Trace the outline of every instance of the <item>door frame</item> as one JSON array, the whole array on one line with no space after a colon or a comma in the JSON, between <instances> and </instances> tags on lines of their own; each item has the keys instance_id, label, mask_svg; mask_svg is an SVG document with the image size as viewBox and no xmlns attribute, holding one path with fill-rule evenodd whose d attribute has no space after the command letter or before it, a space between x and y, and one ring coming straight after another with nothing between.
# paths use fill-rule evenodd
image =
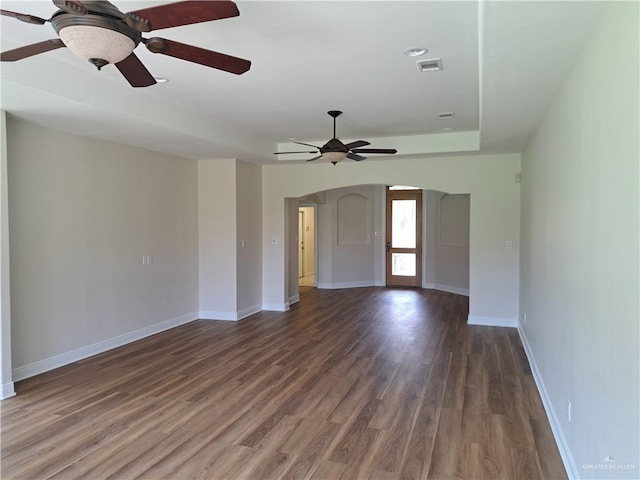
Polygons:
<instances>
[{"instance_id":1,"label":"door frame","mask_svg":"<svg viewBox=\"0 0 640 480\"><path fill-rule=\"evenodd\" d=\"M305 255L304 248L304 232L305 216L305 212L299 208L298 209L298 278L301 278L305 276L305 264L304 259Z\"/></svg>"},{"instance_id":2,"label":"door frame","mask_svg":"<svg viewBox=\"0 0 640 480\"><path fill-rule=\"evenodd\" d=\"M423 232L423 223L424 195L422 189L394 190L390 190L388 186L385 190L385 237L384 241L385 267L385 285L390 286L407 286L421 288L423 280L423 261L424 255ZM408 249L388 248L391 242L391 220L392 210L390 207L392 200L416 200L416 245L415 249ZM414 253L414 250L416 255L416 275L413 277L391 276L391 258L392 253Z\"/></svg>"},{"instance_id":3,"label":"door frame","mask_svg":"<svg viewBox=\"0 0 640 480\"><path fill-rule=\"evenodd\" d=\"M317 287L318 281L318 270L319 258L318 251L319 253L318 244L318 204L314 203L299 203L298 208L298 212L301 207L312 208L313 210L313 225L314 229L313 236L314 241L313 250L313 259L314 267L313 265L314 275L314 287ZM305 250L307 246L305 243Z\"/></svg>"}]
</instances>

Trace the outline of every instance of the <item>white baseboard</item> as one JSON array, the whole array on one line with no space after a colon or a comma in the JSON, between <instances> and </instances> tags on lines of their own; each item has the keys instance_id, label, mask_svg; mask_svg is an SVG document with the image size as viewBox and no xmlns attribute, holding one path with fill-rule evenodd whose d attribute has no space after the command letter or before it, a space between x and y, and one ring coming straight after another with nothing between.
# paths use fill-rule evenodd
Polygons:
<instances>
[{"instance_id":1,"label":"white baseboard","mask_svg":"<svg viewBox=\"0 0 640 480\"><path fill-rule=\"evenodd\" d=\"M553 435L561 456L566 471L570 479L580 479L581 477L572 455L565 437L559 423L558 418L554 409L538 368L532 351L525 334L520 325L518 325L518 332L531 368L532 374L542 400L543 405L552 430Z\"/></svg>"},{"instance_id":2,"label":"white baseboard","mask_svg":"<svg viewBox=\"0 0 640 480\"><path fill-rule=\"evenodd\" d=\"M352 288L369 287L376 286L376 283L372 281L358 281L354 282L350 282L328 283L318 283L316 288L323 289L335 289Z\"/></svg>"},{"instance_id":3,"label":"white baseboard","mask_svg":"<svg viewBox=\"0 0 640 480\"><path fill-rule=\"evenodd\" d=\"M236 312L222 311L199 311L199 319L206 320L234 321L238 320Z\"/></svg>"},{"instance_id":4,"label":"white baseboard","mask_svg":"<svg viewBox=\"0 0 640 480\"><path fill-rule=\"evenodd\" d=\"M281 312L288 311L290 306L289 302L284 302L286 303L263 303L262 306L262 310L269 311L279 311Z\"/></svg>"},{"instance_id":5,"label":"white baseboard","mask_svg":"<svg viewBox=\"0 0 640 480\"><path fill-rule=\"evenodd\" d=\"M229 311L199 311L199 319L210 320L233 321L238 321L262 310L261 305L256 305L242 310L237 312Z\"/></svg>"},{"instance_id":6,"label":"white baseboard","mask_svg":"<svg viewBox=\"0 0 640 480\"><path fill-rule=\"evenodd\" d=\"M468 317L467 324L470 325L491 326L498 327L507 327L516 328L518 324L517 318L499 317L478 316L474 315L469 315Z\"/></svg>"},{"instance_id":7,"label":"white baseboard","mask_svg":"<svg viewBox=\"0 0 640 480\"><path fill-rule=\"evenodd\" d=\"M15 396L16 394L14 387L14 383L12 382L8 382L10 383L3 384L1 388L2 388L1 392L0 393L0 400L2 400Z\"/></svg>"},{"instance_id":8,"label":"white baseboard","mask_svg":"<svg viewBox=\"0 0 640 480\"><path fill-rule=\"evenodd\" d=\"M470 296L469 289L468 289L441 284L431 283L423 283L422 286L423 289L432 289L466 296Z\"/></svg>"},{"instance_id":9,"label":"white baseboard","mask_svg":"<svg viewBox=\"0 0 640 480\"><path fill-rule=\"evenodd\" d=\"M436 290L442 291L455 294L463 295L468 297L469 295L469 289L467 288L462 288L440 284L434 284L432 288Z\"/></svg>"},{"instance_id":10,"label":"white baseboard","mask_svg":"<svg viewBox=\"0 0 640 480\"><path fill-rule=\"evenodd\" d=\"M198 319L198 313L194 312L171 319L103 341L83 347L26 365L18 367L12 370L12 374L14 382L28 378L60 367L95 355L164 331Z\"/></svg>"},{"instance_id":11,"label":"white baseboard","mask_svg":"<svg viewBox=\"0 0 640 480\"><path fill-rule=\"evenodd\" d=\"M250 307L249 307L239 311L237 314L237 319L240 320L242 319L250 316L261 311L262 311L262 305L255 305Z\"/></svg>"},{"instance_id":12,"label":"white baseboard","mask_svg":"<svg viewBox=\"0 0 640 480\"><path fill-rule=\"evenodd\" d=\"M300 295L298 294L295 295L290 297L288 300L289 305L292 305L300 301Z\"/></svg>"}]
</instances>

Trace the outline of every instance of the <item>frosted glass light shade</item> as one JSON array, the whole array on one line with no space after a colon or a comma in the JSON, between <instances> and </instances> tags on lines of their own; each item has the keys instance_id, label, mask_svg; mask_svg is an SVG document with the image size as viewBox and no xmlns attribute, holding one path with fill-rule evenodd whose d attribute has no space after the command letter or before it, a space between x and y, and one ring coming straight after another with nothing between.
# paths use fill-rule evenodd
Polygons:
<instances>
[{"instance_id":1,"label":"frosted glass light shade","mask_svg":"<svg viewBox=\"0 0 640 480\"><path fill-rule=\"evenodd\" d=\"M95 59L101 59L113 64L120 62L129 56L132 52L136 45L132 39L127 36L112 30L95 26L77 25L73 25L62 28L59 33L60 38L69 49L76 55L84 60Z\"/></svg>"},{"instance_id":2,"label":"frosted glass light shade","mask_svg":"<svg viewBox=\"0 0 640 480\"><path fill-rule=\"evenodd\" d=\"M347 154L344 152L326 152L322 154L323 158L327 160L332 163L336 163L341 161L345 159Z\"/></svg>"}]
</instances>

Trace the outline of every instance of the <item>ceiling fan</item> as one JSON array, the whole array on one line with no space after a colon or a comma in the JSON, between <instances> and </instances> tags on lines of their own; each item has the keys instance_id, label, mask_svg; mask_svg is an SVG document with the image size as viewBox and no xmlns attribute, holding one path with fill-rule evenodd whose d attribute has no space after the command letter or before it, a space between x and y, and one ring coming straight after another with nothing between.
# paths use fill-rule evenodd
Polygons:
<instances>
[{"instance_id":1,"label":"ceiling fan","mask_svg":"<svg viewBox=\"0 0 640 480\"><path fill-rule=\"evenodd\" d=\"M48 20L32 15L0 10L1 15L12 17L27 23L42 25L49 21L59 37L0 53L0 61L14 61L63 47L68 47L73 53L95 65L98 70L110 63L114 64L133 87L145 87L155 84L156 80L133 52L139 43L143 43L149 51L177 58L239 75L248 71L251 65L250 61L159 37L143 38L142 32L204 22L238 16L239 12L235 3L229 0L215 1L184 1L123 13L108 1L85 0L81 1L63 0L53 0L54 5L59 8Z\"/></svg>"},{"instance_id":2,"label":"ceiling fan","mask_svg":"<svg viewBox=\"0 0 640 480\"><path fill-rule=\"evenodd\" d=\"M344 145L336 136L336 118L343 112L334 110L327 112L333 119L333 138L321 147L301 142L292 142L294 143L315 148L317 150L311 151L281 152L274 153L277 155L284 154L307 153L319 153L321 154L306 161L309 162L324 158L334 165L346 158L357 161L365 160L367 157L359 155L360 153L375 154L393 154L397 153L397 149L365 149L360 147L370 145L370 142L359 140Z\"/></svg>"}]
</instances>

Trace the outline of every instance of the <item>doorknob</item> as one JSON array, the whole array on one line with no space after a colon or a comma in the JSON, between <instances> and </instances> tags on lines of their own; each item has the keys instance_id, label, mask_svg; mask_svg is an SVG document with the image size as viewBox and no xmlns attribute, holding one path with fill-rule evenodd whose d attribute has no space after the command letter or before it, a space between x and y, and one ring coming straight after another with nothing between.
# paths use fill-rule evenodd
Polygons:
<instances>
[{"instance_id":1,"label":"doorknob","mask_svg":"<svg viewBox=\"0 0 640 480\"><path fill-rule=\"evenodd\" d=\"M386 244L386 249L387 253L389 253L391 249L391 245L389 241Z\"/></svg>"}]
</instances>

